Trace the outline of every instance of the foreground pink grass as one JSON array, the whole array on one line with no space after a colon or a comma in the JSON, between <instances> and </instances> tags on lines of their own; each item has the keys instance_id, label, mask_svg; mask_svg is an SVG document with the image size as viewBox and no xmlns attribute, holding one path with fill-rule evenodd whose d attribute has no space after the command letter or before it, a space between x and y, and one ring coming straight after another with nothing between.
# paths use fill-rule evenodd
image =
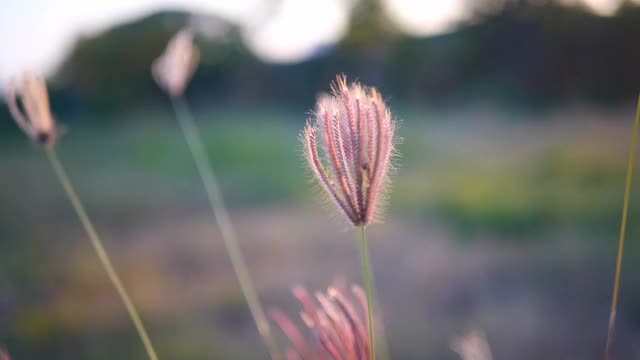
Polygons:
<instances>
[{"instance_id":1,"label":"foreground pink grass","mask_svg":"<svg viewBox=\"0 0 640 360\"><path fill-rule=\"evenodd\" d=\"M57 128L49 107L49 100L46 85L43 79L33 73L26 72L20 80L9 85L6 92L9 109L15 120L22 130L36 143L44 147L49 161L69 200L80 220L93 246L95 251L107 274L117 291L142 341L149 358L153 360L158 360L156 352L135 306L130 298L107 253L105 248L69 178L56 151L55 146L58 136ZM17 102L20 97L24 113ZM0 360L3 355L0 350Z\"/></svg>"},{"instance_id":2,"label":"foreground pink grass","mask_svg":"<svg viewBox=\"0 0 640 360\"><path fill-rule=\"evenodd\" d=\"M198 64L199 54L198 50L193 43L193 33L185 29L177 33L170 41L165 51L152 65L152 74L157 83L170 97L176 116L201 178L215 219L221 232L226 249L242 291L258 330L269 352L272 359L280 359L281 356L273 337L271 328L249 272L248 266L240 247L239 243L209 158L206 152L202 136L192 115L183 94Z\"/></svg>"},{"instance_id":3,"label":"foreground pink grass","mask_svg":"<svg viewBox=\"0 0 640 360\"><path fill-rule=\"evenodd\" d=\"M322 95L318 100L315 114L308 122L301 137L304 147L306 160L316 179L332 201L353 226L361 228L361 241L362 269L366 291L369 334L371 341L370 359L375 359L375 343L373 313L374 284L372 279L366 234L366 226L376 220L380 220L390 173L392 169L392 160L394 153L396 123L378 91L374 88L366 88L357 83L348 85L345 76L338 76L337 80L332 86L332 95Z\"/></svg>"},{"instance_id":4,"label":"foreground pink grass","mask_svg":"<svg viewBox=\"0 0 640 360\"><path fill-rule=\"evenodd\" d=\"M291 342L291 346L287 350L287 360L328 360L332 359L347 360L366 360L370 358L372 346L367 329L367 302L365 293L360 287L353 285L349 294L331 286L326 293L316 292L313 297L306 289L299 287L294 288L293 293L302 306L300 317L308 331L304 332L297 327L292 319L279 310L271 310L271 316Z\"/></svg>"}]
</instances>

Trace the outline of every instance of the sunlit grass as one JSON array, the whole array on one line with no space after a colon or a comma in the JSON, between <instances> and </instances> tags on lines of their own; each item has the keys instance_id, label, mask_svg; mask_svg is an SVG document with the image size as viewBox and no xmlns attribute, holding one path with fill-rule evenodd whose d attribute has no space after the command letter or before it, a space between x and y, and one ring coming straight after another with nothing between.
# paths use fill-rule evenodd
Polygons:
<instances>
[{"instance_id":1,"label":"sunlit grass","mask_svg":"<svg viewBox=\"0 0 640 360\"><path fill-rule=\"evenodd\" d=\"M401 150L404 155L400 161L406 169L396 180L391 205L393 211L411 217L426 217L434 215L465 231L503 231L509 233L529 233L556 226L581 226L604 229L618 222L620 188L619 180L624 174L624 150L616 142L614 134L625 129L611 130L595 144L586 129L579 130L581 136L540 139L540 144L524 144L526 150L505 151L501 137L482 134L474 142L496 144L477 152L465 131L457 134L438 124L414 126L408 118L399 133L406 138ZM74 173L86 193L95 196L86 200L90 204L96 202L126 213L146 203L132 200L143 199L152 202L173 201L177 188L183 195L185 203L192 196L197 197L200 191L192 186L197 179L184 159L188 151L165 114L137 119L133 130L125 132L114 126L98 130L74 125L74 135L61 144L60 150L68 161L73 163ZM284 111L266 112L264 121L256 112L241 114L205 111L198 114L207 151L220 171L220 181L232 205L261 204L265 206L292 201L299 203L308 201L307 175L300 164L298 154L289 150L296 141L298 124L296 114ZM13 142L2 142L4 154L2 161L19 170L37 172L32 164L40 161L36 153L17 151ZM7 194L23 177L4 176L2 180ZM120 187L132 183L145 185L133 193L122 193ZM535 133L544 133L546 125L539 125ZM631 204L631 212L640 211L640 207ZM91 156L76 149L91 149ZM272 171L274 161L278 164L278 172Z\"/></svg>"},{"instance_id":2,"label":"sunlit grass","mask_svg":"<svg viewBox=\"0 0 640 360\"><path fill-rule=\"evenodd\" d=\"M567 227L581 234L581 246L589 247L595 230L601 232L599 243L612 247L619 225L621 190L627 148L617 140L627 128L568 127L559 133L551 124L515 124L486 131L464 130L466 126L482 129L482 123L442 124L432 122L421 125L412 117L406 118L398 133L404 137L402 167L393 187L390 216L408 223L433 222L460 232L456 239L476 239L468 234L488 234L500 241L516 239L540 246L554 238L546 234ZM98 127L75 124L59 148L86 204L103 229L111 229L104 240L112 243L125 275L145 277L148 287L160 281L164 292L182 280L168 276L168 264L158 263L157 268L145 269L129 264L127 254L134 257L133 240L143 242L136 246L148 246L154 234L135 233L177 214L186 214L175 222L196 221L205 207L193 208L193 202L201 202L201 188L191 163L184 160L189 154L169 116L159 113L132 117L131 123ZM55 336L73 338L83 342L105 341L94 338L106 333L120 343L109 355L126 357L139 351L122 321L115 323L106 313L104 323L99 321L90 336L82 333L82 317L93 309L86 304L69 302L69 298L99 298L103 284L94 282L89 268L83 268L82 253L73 262L87 274L86 280L45 262L49 257L62 255L45 253L54 248L76 249L85 244L68 227L76 220L56 210L67 205L55 183L40 180L51 175L37 149L24 151L24 138L0 142L0 167L13 170L0 176L0 260L13 281L21 283L21 298L29 310L11 319L18 331L10 335L0 331L9 344L21 344L18 348L42 342L42 349L56 347ZM316 208L308 188L308 177L291 147L304 120L294 112L265 112L264 120L258 112L234 113L199 111L206 148L216 166L233 214L241 218L248 213L270 215L273 208L287 207L289 212ZM161 325L181 317L156 319L156 314L157 301L147 301L156 292L145 287L133 290L145 309L151 309L150 320L157 331L167 331L157 339L172 354L223 354L232 347L229 333L211 334L212 323L225 320L220 309L242 309L241 299L228 273L212 280L219 284L206 297L213 300L206 308L194 298L206 296L194 290L184 296L182 307L194 304L187 317L203 327L189 331L186 325L179 330L187 334L177 339ZM54 300L41 296L51 283L64 279L69 283ZM510 141L509 134L523 131L533 131L536 142ZM29 209L15 200L19 188L31 188ZM633 272L633 255L638 245L630 242L625 272ZM632 307L636 291L630 283L622 302ZM247 336L247 327L229 330L235 339ZM273 228L263 224L265 232L287 233L288 227ZM244 354L260 351L257 336ZM98 360L101 356L86 348L78 353ZM240 317L227 320L248 324L246 312ZM45 230L35 225L44 220L52 222ZM640 211L631 201L630 216ZM200 267L198 259L188 258L189 263ZM205 229L197 229L194 237L203 236ZM175 243L183 247L186 239L178 238ZM224 340L207 342L208 336ZM16 259L30 259L28 266ZM195 347L188 349L189 335ZM275 162L279 171L271 171ZM162 252L153 256L161 260Z\"/></svg>"}]
</instances>

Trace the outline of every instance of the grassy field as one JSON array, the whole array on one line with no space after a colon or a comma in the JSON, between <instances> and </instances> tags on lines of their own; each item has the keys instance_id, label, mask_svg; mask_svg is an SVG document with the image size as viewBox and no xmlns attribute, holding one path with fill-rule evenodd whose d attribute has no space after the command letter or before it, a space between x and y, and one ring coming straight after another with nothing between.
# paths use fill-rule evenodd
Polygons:
<instances>
[{"instance_id":1,"label":"grassy field","mask_svg":"<svg viewBox=\"0 0 640 360\"><path fill-rule=\"evenodd\" d=\"M478 108L445 113L426 109L400 109L401 157L385 225L371 227L373 263L395 359L456 359L449 349L449 340L469 328L484 329L498 359L600 359L603 349L633 110L572 109L541 114L527 114ZM132 115L109 127L72 122L58 147L70 173L146 320L164 358L197 359L266 358L234 279L187 148L170 113ZM93 254L42 153L19 137L7 137L0 145L0 339L18 359L141 359L142 349L113 290ZM288 291L295 283L319 289L338 279L359 282L354 232L319 206L302 164L297 136L306 119L288 111L217 112L202 110L195 113L206 137L206 144L265 303L294 315L298 309ZM640 283L632 265L640 258L639 231L633 226L640 215L640 204L632 201L617 345L619 358L639 358L640 310Z\"/></svg>"}]
</instances>

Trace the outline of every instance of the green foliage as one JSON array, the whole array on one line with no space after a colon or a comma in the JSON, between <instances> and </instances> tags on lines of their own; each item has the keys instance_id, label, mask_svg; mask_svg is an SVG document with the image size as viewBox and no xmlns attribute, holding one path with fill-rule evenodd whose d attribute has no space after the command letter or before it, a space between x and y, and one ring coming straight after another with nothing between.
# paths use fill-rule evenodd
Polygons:
<instances>
[{"instance_id":1,"label":"green foliage","mask_svg":"<svg viewBox=\"0 0 640 360\"><path fill-rule=\"evenodd\" d=\"M342 73L379 87L386 96L407 102L445 105L464 100L485 100L528 105L554 105L563 101L578 100L611 103L635 99L638 85L634 80L640 77L640 49L629 45L629 39L640 38L640 7L626 4L615 17L599 17L578 8L565 7L549 2L536 5L516 0L498 12L480 13L454 33L425 39L412 38L398 33L385 18L377 2L364 2L356 6L348 33L338 46L299 64L274 65L261 63L246 49L239 28L221 19L207 18L203 22L226 30L217 38L198 37L197 42L202 54L202 63L189 89L189 97L197 104L222 103L233 106L252 104L276 104L293 106L302 111L311 107L318 90L327 89L335 74ZM79 39L55 76L54 105L66 110L82 110L95 113L120 112L165 100L151 79L149 66L163 50L169 37L189 21L189 14L166 11L115 27L103 33Z\"/></svg>"}]
</instances>

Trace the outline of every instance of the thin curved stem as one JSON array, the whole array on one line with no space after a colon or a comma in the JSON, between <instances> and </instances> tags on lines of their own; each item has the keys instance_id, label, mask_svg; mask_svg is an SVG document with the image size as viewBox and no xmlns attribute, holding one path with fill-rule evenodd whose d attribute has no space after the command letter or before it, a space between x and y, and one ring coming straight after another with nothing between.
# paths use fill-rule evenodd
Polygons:
<instances>
[{"instance_id":1,"label":"thin curved stem","mask_svg":"<svg viewBox=\"0 0 640 360\"><path fill-rule=\"evenodd\" d=\"M377 288L375 276L371 264L369 274L371 278L372 293L373 313L377 313L381 315L379 316L375 331L377 336L376 347L377 358L381 360L387 360L391 358L390 353L388 339L386 335L386 331L384 322L382 320L382 312L380 298ZM359 251L363 251L360 248Z\"/></svg>"},{"instance_id":2,"label":"thin curved stem","mask_svg":"<svg viewBox=\"0 0 640 360\"><path fill-rule=\"evenodd\" d=\"M361 226L361 242L362 264L362 271L364 279L367 302L367 311L370 342L370 359L375 360L375 340L373 316L373 287L372 285L370 263L368 251L368 245L366 235L366 226Z\"/></svg>"},{"instance_id":3,"label":"thin curved stem","mask_svg":"<svg viewBox=\"0 0 640 360\"><path fill-rule=\"evenodd\" d=\"M282 358L272 334L271 327L261 304L242 252L228 212L225 205L219 186L205 149L201 135L186 102L183 97L172 97L172 104L184 136L189 148L206 191L208 199L221 234L235 273L259 332L273 360Z\"/></svg>"},{"instance_id":4,"label":"thin curved stem","mask_svg":"<svg viewBox=\"0 0 640 360\"><path fill-rule=\"evenodd\" d=\"M625 237L627 222L630 193L632 180L633 166L635 161L635 157L638 134L638 129L640 122L640 97L638 98L637 110L634 125L630 153L628 163L624 198L623 209L617 258L614 284L612 298L607 339L605 351L605 359L610 360L612 357L612 347L614 335L620 284L622 263L624 251Z\"/></svg>"},{"instance_id":5,"label":"thin curved stem","mask_svg":"<svg viewBox=\"0 0 640 360\"><path fill-rule=\"evenodd\" d=\"M109 278L113 284L122 300L135 327L143 343L149 358L152 360L158 360L156 352L142 321L137 311L120 278L115 270L108 254L72 184L54 148L50 147L46 151L48 159L53 169L87 234Z\"/></svg>"},{"instance_id":6,"label":"thin curved stem","mask_svg":"<svg viewBox=\"0 0 640 360\"><path fill-rule=\"evenodd\" d=\"M382 317L383 312L381 306L380 298L376 284L376 279L371 265L371 272L370 272L372 288L373 302L374 309L373 312L379 314L378 322L376 324L376 329L377 339L376 343L377 349L377 355L378 359L383 360L388 360L391 358L390 353L388 340L386 334L386 329Z\"/></svg>"}]
</instances>

